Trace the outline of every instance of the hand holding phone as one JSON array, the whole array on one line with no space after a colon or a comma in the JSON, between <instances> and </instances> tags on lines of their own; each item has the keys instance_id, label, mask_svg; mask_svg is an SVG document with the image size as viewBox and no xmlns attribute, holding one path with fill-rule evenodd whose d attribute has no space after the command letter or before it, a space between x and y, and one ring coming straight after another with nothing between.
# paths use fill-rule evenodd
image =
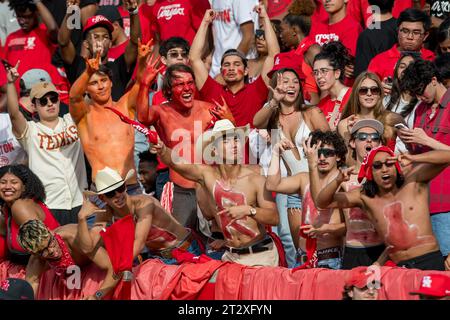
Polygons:
<instances>
[{"instance_id":1,"label":"hand holding phone","mask_svg":"<svg viewBox=\"0 0 450 320\"><path fill-rule=\"evenodd\" d=\"M399 130L402 129L409 129L407 126L402 123L398 123L394 125L395 128Z\"/></svg>"}]
</instances>

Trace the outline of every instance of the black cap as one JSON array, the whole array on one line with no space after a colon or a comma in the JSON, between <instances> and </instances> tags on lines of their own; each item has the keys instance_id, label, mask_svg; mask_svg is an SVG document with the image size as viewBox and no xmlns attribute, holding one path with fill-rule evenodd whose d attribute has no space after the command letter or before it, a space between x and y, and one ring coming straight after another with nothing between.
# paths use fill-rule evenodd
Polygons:
<instances>
[{"instance_id":1,"label":"black cap","mask_svg":"<svg viewBox=\"0 0 450 320\"><path fill-rule=\"evenodd\" d=\"M106 6L101 6L97 11L96 15L102 15L108 19L111 23L122 20L122 16L121 16L119 11L117 7L113 5L108 5Z\"/></svg>"},{"instance_id":2,"label":"black cap","mask_svg":"<svg viewBox=\"0 0 450 320\"><path fill-rule=\"evenodd\" d=\"M30 284L26 280L14 278L8 278L0 282L0 300L34 300L34 293L32 288Z\"/></svg>"}]
</instances>

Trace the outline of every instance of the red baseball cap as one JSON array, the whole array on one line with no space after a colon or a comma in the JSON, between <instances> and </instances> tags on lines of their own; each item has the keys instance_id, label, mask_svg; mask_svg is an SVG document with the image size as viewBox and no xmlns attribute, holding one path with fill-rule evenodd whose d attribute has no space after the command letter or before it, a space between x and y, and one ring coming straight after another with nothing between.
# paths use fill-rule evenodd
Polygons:
<instances>
[{"instance_id":1,"label":"red baseball cap","mask_svg":"<svg viewBox=\"0 0 450 320\"><path fill-rule=\"evenodd\" d=\"M273 73L279 70L287 68L292 69L296 72L300 78L302 74L301 67L302 60L300 55L296 54L293 50L289 52L285 52L279 53L274 57L274 65L271 71L268 72L267 75L270 79L272 77Z\"/></svg>"},{"instance_id":2,"label":"red baseball cap","mask_svg":"<svg viewBox=\"0 0 450 320\"><path fill-rule=\"evenodd\" d=\"M418 291L410 292L410 294L415 295L419 294L424 295L437 297L441 297L450 296L450 277L446 275L442 274L430 274L423 277L421 283L420 287Z\"/></svg>"},{"instance_id":3,"label":"red baseball cap","mask_svg":"<svg viewBox=\"0 0 450 320\"><path fill-rule=\"evenodd\" d=\"M111 33L113 32L114 28L112 24L107 18L102 15L97 15L89 18L86 23L83 29L83 35L89 30L96 27L104 27Z\"/></svg>"}]
</instances>

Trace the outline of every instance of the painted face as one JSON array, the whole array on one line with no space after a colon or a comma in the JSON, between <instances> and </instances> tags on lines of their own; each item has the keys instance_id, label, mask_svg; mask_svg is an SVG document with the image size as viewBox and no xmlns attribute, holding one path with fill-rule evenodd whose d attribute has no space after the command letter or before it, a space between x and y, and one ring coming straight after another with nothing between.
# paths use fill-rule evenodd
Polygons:
<instances>
[{"instance_id":1,"label":"painted face","mask_svg":"<svg viewBox=\"0 0 450 320\"><path fill-rule=\"evenodd\" d=\"M399 46L402 51L418 51L422 48L423 42L426 37L425 30L422 22L402 22L398 29L398 40Z\"/></svg>"},{"instance_id":2,"label":"painted face","mask_svg":"<svg viewBox=\"0 0 450 320\"><path fill-rule=\"evenodd\" d=\"M11 203L20 198L20 197L25 190L25 187L21 179L11 173L6 173L0 179L0 198L7 203Z\"/></svg>"},{"instance_id":3,"label":"painted face","mask_svg":"<svg viewBox=\"0 0 450 320\"><path fill-rule=\"evenodd\" d=\"M366 287L362 288L353 287L351 293L352 299L355 300L378 300L378 289L374 288L370 288Z\"/></svg>"},{"instance_id":4,"label":"painted face","mask_svg":"<svg viewBox=\"0 0 450 320\"><path fill-rule=\"evenodd\" d=\"M317 84L321 90L328 90L333 87L340 75L340 71L333 68L330 64L328 60L318 60L314 62L313 73Z\"/></svg>"},{"instance_id":5,"label":"painted face","mask_svg":"<svg viewBox=\"0 0 450 320\"><path fill-rule=\"evenodd\" d=\"M156 164L148 161L144 161L142 160L139 162L138 175L139 180L144 187L147 194L148 193L153 192L155 189L156 177Z\"/></svg>"},{"instance_id":6,"label":"painted face","mask_svg":"<svg viewBox=\"0 0 450 320\"><path fill-rule=\"evenodd\" d=\"M87 90L92 100L98 103L104 103L108 102L111 97L112 82L107 75L102 74L98 73L94 73L90 78L88 83Z\"/></svg>"},{"instance_id":7,"label":"painted face","mask_svg":"<svg viewBox=\"0 0 450 320\"><path fill-rule=\"evenodd\" d=\"M88 31L87 40L88 44L88 48L94 58L96 54L99 50L101 53L101 57L104 58L106 57L110 48L112 44L111 38L109 33L107 29L103 27L98 27L92 29Z\"/></svg>"},{"instance_id":8,"label":"painted face","mask_svg":"<svg viewBox=\"0 0 450 320\"><path fill-rule=\"evenodd\" d=\"M381 89L375 81L371 79L367 78L361 82L361 83L359 91L359 102L362 108L372 109L373 108L377 105L380 100L381 90Z\"/></svg>"},{"instance_id":9,"label":"painted face","mask_svg":"<svg viewBox=\"0 0 450 320\"><path fill-rule=\"evenodd\" d=\"M62 255L62 251L56 239L52 234L51 237L46 240L42 243L41 250L36 254L38 255L45 260L56 260L60 259Z\"/></svg>"},{"instance_id":10,"label":"painted face","mask_svg":"<svg viewBox=\"0 0 450 320\"><path fill-rule=\"evenodd\" d=\"M417 95L417 98L426 103L433 103L436 93L436 88L437 87L433 86L433 82L430 82L425 88L422 94L421 95Z\"/></svg>"},{"instance_id":11,"label":"painted face","mask_svg":"<svg viewBox=\"0 0 450 320\"><path fill-rule=\"evenodd\" d=\"M218 147L218 150L222 150L222 160L224 164L235 164L242 163L243 153L242 143L240 140L238 135L227 135L220 139L219 139L217 147Z\"/></svg>"},{"instance_id":12,"label":"painted face","mask_svg":"<svg viewBox=\"0 0 450 320\"><path fill-rule=\"evenodd\" d=\"M414 58L410 56L404 56L399 63L397 71L397 78L400 79L402 78L404 70L414 61Z\"/></svg>"},{"instance_id":13,"label":"painted face","mask_svg":"<svg viewBox=\"0 0 450 320\"><path fill-rule=\"evenodd\" d=\"M182 48L173 48L168 51L166 56L162 58L162 62L168 67L175 64L181 64L188 65L189 63L188 52L187 52Z\"/></svg>"},{"instance_id":14,"label":"painted face","mask_svg":"<svg viewBox=\"0 0 450 320\"><path fill-rule=\"evenodd\" d=\"M397 177L397 171L395 165L395 161L388 161L387 159L390 157L388 153L384 152L379 152L375 155L371 170L373 175L374 182L378 185L379 188L388 191L394 188Z\"/></svg>"},{"instance_id":15,"label":"painted face","mask_svg":"<svg viewBox=\"0 0 450 320\"><path fill-rule=\"evenodd\" d=\"M343 9L345 9L345 5L347 2L347 0L322 0L326 13L333 14Z\"/></svg>"},{"instance_id":16,"label":"painted face","mask_svg":"<svg viewBox=\"0 0 450 320\"><path fill-rule=\"evenodd\" d=\"M60 102L58 94L54 92L50 92L39 99L34 99L34 104L37 112L41 120L47 121L51 121L58 118L60 106Z\"/></svg>"},{"instance_id":17,"label":"painted face","mask_svg":"<svg viewBox=\"0 0 450 320\"><path fill-rule=\"evenodd\" d=\"M282 80L284 87L286 91L286 94L283 100L287 103L290 104L294 103L297 99L299 95L300 91L300 83L299 79L296 75L295 73L289 71L285 71L282 76Z\"/></svg>"},{"instance_id":18,"label":"painted face","mask_svg":"<svg viewBox=\"0 0 450 320\"><path fill-rule=\"evenodd\" d=\"M356 156L358 161L362 162L364 158L373 148L378 147L381 143L381 137L379 133L373 128L369 127L363 127L358 130L353 136L354 137L350 142L350 146L356 150Z\"/></svg>"},{"instance_id":19,"label":"painted face","mask_svg":"<svg viewBox=\"0 0 450 320\"><path fill-rule=\"evenodd\" d=\"M222 64L221 69L222 76L226 83L232 83L244 81L244 79L248 72L248 68L245 68L244 64L239 56L233 55L226 56Z\"/></svg>"},{"instance_id":20,"label":"painted face","mask_svg":"<svg viewBox=\"0 0 450 320\"><path fill-rule=\"evenodd\" d=\"M187 72L179 72L175 71L174 74L174 78L171 85L172 87L172 101L178 105L184 108L189 109L193 107L194 98L196 90L195 82L191 74Z\"/></svg>"},{"instance_id":21,"label":"painted face","mask_svg":"<svg viewBox=\"0 0 450 320\"><path fill-rule=\"evenodd\" d=\"M445 39L442 43L441 41L439 44L439 46L442 53L447 53L445 52L449 53L450 51L450 38Z\"/></svg>"},{"instance_id":22,"label":"painted face","mask_svg":"<svg viewBox=\"0 0 450 320\"><path fill-rule=\"evenodd\" d=\"M338 165L337 164L338 159L336 155L336 150L335 150L333 145L327 144L323 144L318 150L318 171L323 174L325 174L329 172Z\"/></svg>"},{"instance_id":23,"label":"painted face","mask_svg":"<svg viewBox=\"0 0 450 320\"><path fill-rule=\"evenodd\" d=\"M21 12L15 12L17 19L17 21L21 28L25 33L28 33L34 29L38 22L37 16L37 12L32 12L28 7L25 11Z\"/></svg>"}]
</instances>

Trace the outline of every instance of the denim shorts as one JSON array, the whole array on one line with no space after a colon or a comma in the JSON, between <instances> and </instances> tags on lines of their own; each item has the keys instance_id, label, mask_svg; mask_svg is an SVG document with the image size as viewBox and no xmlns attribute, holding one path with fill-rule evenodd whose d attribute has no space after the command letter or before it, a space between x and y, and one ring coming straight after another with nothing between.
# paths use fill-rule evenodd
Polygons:
<instances>
[{"instance_id":1,"label":"denim shorts","mask_svg":"<svg viewBox=\"0 0 450 320\"><path fill-rule=\"evenodd\" d=\"M438 242L441 252L443 256L447 256L450 252L450 212L435 214L431 215L431 220L433 232Z\"/></svg>"},{"instance_id":2,"label":"denim shorts","mask_svg":"<svg viewBox=\"0 0 450 320\"><path fill-rule=\"evenodd\" d=\"M297 209L302 209L301 197L297 194L293 194L291 195L287 195L287 208L290 209L294 208Z\"/></svg>"}]
</instances>

